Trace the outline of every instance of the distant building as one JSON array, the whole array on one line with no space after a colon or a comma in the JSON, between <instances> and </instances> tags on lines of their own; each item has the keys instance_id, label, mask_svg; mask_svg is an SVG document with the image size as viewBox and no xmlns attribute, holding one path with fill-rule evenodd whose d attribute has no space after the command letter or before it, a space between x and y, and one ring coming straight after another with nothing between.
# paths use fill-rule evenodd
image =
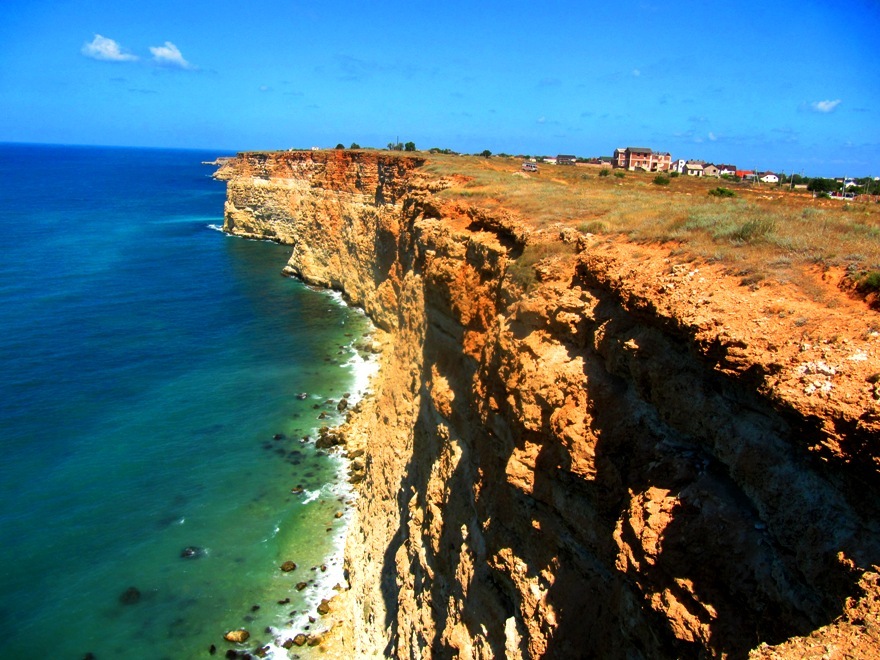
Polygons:
<instances>
[{"instance_id":1,"label":"distant building","mask_svg":"<svg viewBox=\"0 0 880 660\"><path fill-rule=\"evenodd\" d=\"M687 161L683 159L679 159L671 163L669 171L674 171L679 174L683 174L685 166Z\"/></svg>"},{"instance_id":2,"label":"distant building","mask_svg":"<svg viewBox=\"0 0 880 660\"><path fill-rule=\"evenodd\" d=\"M766 172L761 174L759 180L764 183L775 184L779 183L779 177L774 173L770 172Z\"/></svg>"},{"instance_id":3,"label":"distant building","mask_svg":"<svg viewBox=\"0 0 880 660\"><path fill-rule=\"evenodd\" d=\"M688 176L693 176L700 177L704 176L704 168L702 163L696 162L686 162L685 167L684 173Z\"/></svg>"},{"instance_id":4,"label":"distant building","mask_svg":"<svg viewBox=\"0 0 880 660\"><path fill-rule=\"evenodd\" d=\"M738 170L735 172L735 176L740 179L747 181L754 181L756 178L755 172L750 170Z\"/></svg>"},{"instance_id":5,"label":"distant building","mask_svg":"<svg viewBox=\"0 0 880 660\"><path fill-rule=\"evenodd\" d=\"M639 169L650 172L663 171L668 171L671 164L671 157L669 153L653 152L650 148L636 147L628 147L624 149L619 148L615 150L614 158L612 164L614 167L627 169L632 171Z\"/></svg>"},{"instance_id":6,"label":"distant building","mask_svg":"<svg viewBox=\"0 0 880 660\"><path fill-rule=\"evenodd\" d=\"M734 176L736 175L737 170L735 165L723 164L717 165L719 176L723 176L727 175Z\"/></svg>"},{"instance_id":7,"label":"distant building","mask_svg":"<svg viewBox=\"0 0 880 660\"><path fill-rule=\"evenodd\" d=\"M556 157L546 156L542 158L543 162L554 165L558 163L557 162Z\"/></svg>"},{"instance_id":8,"label":"distant building","mask_svg":"<svg viewBox=\"0 0 880 660\"><path fill-rule=\"evenodd\" d=\"M556 165L569 165L574 166L576 163L576 156L572 155L560 155L562 154L556 156Z\"/></svg>"},{"instance_id":9,"label":"distant building","mask_svg":"<svg viewBox=\"0 0 880 660\"><path fill-rule=\"evenodd\" d=\"M718 167L712 164L707 164L703 166L703 176L710 177L716 177L720 176Z\"/></svg>"}]
</instances>

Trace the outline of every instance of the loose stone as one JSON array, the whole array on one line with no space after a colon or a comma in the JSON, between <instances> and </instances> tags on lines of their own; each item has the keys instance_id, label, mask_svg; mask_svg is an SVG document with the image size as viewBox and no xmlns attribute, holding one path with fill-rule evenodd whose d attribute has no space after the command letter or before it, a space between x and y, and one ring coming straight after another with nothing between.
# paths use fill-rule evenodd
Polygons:
<instances>
[{"instance_id":1,"label":"loose stone","mask_svg":"<svg viewBox=\"0 0 880 660\"><path fill-rule=\"evenodd\" d=\"M279 568L284 572L291 572L297 568L297 564L289 559L283 563ZM289 603L289 598L284 601Z\"/></svg>"},{"instance_id":2,"label":"loose stone","mask_svg":"<svg viewBox=\"0 0 880 660\"><path fill-rule=\"evenodd\" d=\"M305 582L301 582L297 583L295 588L299 591L301 591L307 587L309 585Z\"/></svg>"}]
</instances>

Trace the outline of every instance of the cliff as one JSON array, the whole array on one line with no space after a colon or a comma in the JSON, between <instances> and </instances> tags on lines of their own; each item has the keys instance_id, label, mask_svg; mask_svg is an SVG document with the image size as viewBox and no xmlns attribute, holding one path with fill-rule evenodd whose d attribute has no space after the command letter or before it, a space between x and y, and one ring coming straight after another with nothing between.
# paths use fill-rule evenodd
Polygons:
<instances>
[{"instance_id":1,"label":"cliff","mask_svg":"<svg viewBox=\"0 0 880 660\"><path fill-rule=\"evenodd\" d=\"M521 658L860 657L880 654L880 497L879 325L876 313L836 289L833 273L815 273L815 287L825 287L825 304L785 287L746 288L719 267L677 262L666 249L601 238L570 229L536 230L511 213L481 209L441 192L449 182L424 172L422 158L341 151L244 154L222 166L217 177L228 180L225 231L291 244L288 272L310 283L336 288L375 319L384 349L374 391L345 425L347 445L365 450L357 510L346 548L349 587L336 606L342 620L330 642L349 657Z\"/></svg>"}]
</instances>

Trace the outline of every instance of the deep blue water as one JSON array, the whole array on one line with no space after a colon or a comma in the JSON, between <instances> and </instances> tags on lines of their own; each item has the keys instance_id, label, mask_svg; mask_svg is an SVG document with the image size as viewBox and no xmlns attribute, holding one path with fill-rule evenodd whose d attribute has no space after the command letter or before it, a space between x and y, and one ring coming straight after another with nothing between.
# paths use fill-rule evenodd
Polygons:
<instances>
[{"instance_id":1,"label":"deep blue water","mask_svg":"<svg viewBox=\"0 0 880 660\"><path fill-rule=\"evenodd\" d=\"M224 631L244 626L253 633L247 648L273 641L265 627L298 630L339 573L338 544L345 520L333 518L350 495L339 479L340 462L299 439L321 425L316 416L353 387L358 357L350 344L367 329L367 320L329 295L280 276L290 248L228 237L210 227L222 224L225 185L210 178L213 168L200 163L222 154L191 151L0 145L0 631L0 657L203 658L214 643L221 658L230 645L222 640ZM288 575L277 568L289 558L300 566ZM317 583L300 593L292 585L312 579ZM198 558L181 558L186 547L199 548ZM289 492L300 483L307 489L301 496ZM310 570L323 562L330 566L326 573Z\"/></svg>"}]
</instances>

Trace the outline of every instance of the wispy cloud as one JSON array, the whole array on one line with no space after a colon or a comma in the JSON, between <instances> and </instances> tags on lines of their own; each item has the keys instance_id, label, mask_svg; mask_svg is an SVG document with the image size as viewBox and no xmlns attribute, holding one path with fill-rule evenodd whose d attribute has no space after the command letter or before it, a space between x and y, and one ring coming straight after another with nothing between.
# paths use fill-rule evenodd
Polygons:
<instances>
[{"instance_id":1,"label":"wispy cloud","mask_svg":"<svg viewBox=\"0 0 880 660\"><path fill-rule=\"evenodd\" d=\"M149 49L153 56L153 61L159 65L190 70L196 69L196 67L186 60L176 45L169 41L166 41L163 46L150 47Z\"/></svg>"},{"instance_id":2,"label":"wispy cloud","mask_svg":"<svg viewBox=\"0 0 880 660\"><path fill-rule=\"evenodd\" d=\"M825 100L813 102L810 104L810 108L816 112L825 113L833 112L841 102L840 98L835 100Z\"/></svg>"},{"instance_id":3,"label":"wispy cloud","mask_svg":"<svg viewBox=\"0 0 880 660\"><path fill-rule=\"evenodd\" d=\"M99 34L95 34L94 39L90 42L84 44L81 50L82 54L93 59L104 61L115 61L119 62L128 61L135 61L139 59L137 56L124 52L119 43L112 39L103 36Z\"/></svg>"}]
</instances>

